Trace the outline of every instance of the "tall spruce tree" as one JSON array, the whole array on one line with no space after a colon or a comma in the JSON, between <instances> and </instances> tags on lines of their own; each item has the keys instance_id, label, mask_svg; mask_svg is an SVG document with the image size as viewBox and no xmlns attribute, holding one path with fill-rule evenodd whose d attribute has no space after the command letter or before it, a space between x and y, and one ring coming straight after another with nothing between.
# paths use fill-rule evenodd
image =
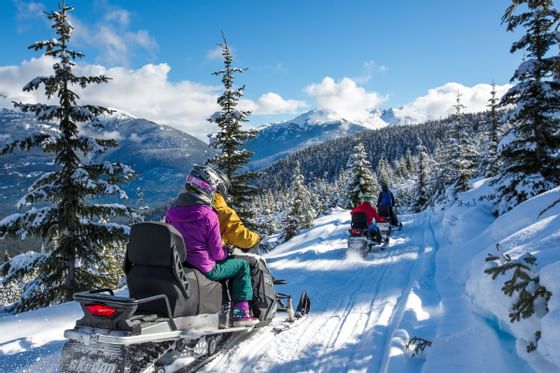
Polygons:
<instances>
[{"instance_id":1,"label":"tall spruce tree","mask_svg":"<svg viewBox=\"0 0 560 373\"><path fill-rule=\"evenodd\" d=\"M348 177L346 187L346 192L350 205L345 207L352 208L357 205L363 195L367 195L374 196L379 189L376 177L371 170L371 165L364 147L359 138L355 138L354 142L353 151L350 157L346 168L348 172Z\"/></svg>"},{"instance_id":2,"label":"tall spruce tree","mask_svg":"<svg viewBox=\"0 0 560 373\"><path fill-rule=\"evenodd\" d=\"M300 170L300 165L298 161L296 164L292 181L291 194L291 202L288 213L284 222L284 227L283 236L286 241L298 234L301 229L310 228L315 212L310 202L310 194L304 183L304 178Z\"/></svg>"},{"instance_id":3,"label":"tall spruce tree","mask_svg":"<svg viewBox=\"0 0 560 373\"><path fill-rule=\"evenodd\" d=\"M250 208L250 200L256 193L256 189L248 184L260 174L255 172L242 172L243 167L247 164L254 152L244 149L245 143L256 136L256 132L252 130L244 130L241 125L247 121L251 111L241 111L237 109L240 98L244 95L245 85L234 89L234 75L245 71L247 69L232 66L233 56L223 33L223 43L218 44L221 48L224 61L224 69L214 72L213 75L220 76L225 89L223 94L216 100L222 109L214 114L207 120L219 126L219 131L211 136L210 146L219 151L216 156L208 160L209 164L217 167L229 177L232 185L229 203L250 227L252 224L253 213Z\"/></svg>"},{"instance_id":4,"label":"tall spruce tree","mask_svg":"<svg viewBox=\"0 0 560 373\"><path fill-rule=\"evenodd\" d=\"M393 181L395 178L395 174L391 166L383 154L378 162L377 169L377 179L380 184L385 184L389 186L393 185Z\"/></svg>"},{"instance_id":5,"label":"tall spruce tree","mask_svg":"<svg viewBox=\"0 0 560 373\"><path fill-rule=\"evenodd\" d=\"M520 27L525 28L525 34L517 41L512 44L511 52L524 51L526 58L515 71L511 81L516 84L502 97L500 104L504 106L514 105L515 109L505 114L504 119L512 127L508 134L500 144L500 167L496 181L499 193L496 203L496 213L502 213L514 207L530 197L555 187L560 184L560 101L560 82L557 69L560 59L558 52L559 40L554 25L559 18L559 12L551 0L513 0L502 17L502 22L507 24L507 31L514 31Z\"/></svg>"},{"instance_id":6,"label":"tall spruce tree","mask_svg":"<svg viewBox=\"0 0 560 373\"><path fill-rule=\"evenodd\" d=\"M416 151L418 155L417 170L417 191L415 205L415 211L420 212L425 206L429 199L429 190L428 179L429 167L428 160L429 156L426 148L421 142L419 138L418 140L419 142Z\"/></svg>"},{"instance_id":7,"label":"tall spruce tree","mask_svg":"<svg viewBox=\"0 0 560 373\"><path fill-rule=\"evenodd\" d=\"M489 98L487 106L490 114L488 130L487 157L483 162L487 164L485 165L486 171L486 176L491 177L495 175L498 168L497 156L498 144L501 136L499 130L498 105L500 100L497 96L496 85L492 83L491 97Z\"/></svg>"},{"instance_id":8,"label":"tall spruce tree","mask_svg":"<svg viewBox=\"0 0 560 373\"><path fill-rule=\"evenodd\" d=\"M454 146L456 146L456 152L457 158L451 159L451 162L455 165L456 177L454 181L456 192L463 192L469 189L468 181L472 178L475 173L476 159L477 150L472 138L468 131L468 125L463 115L463 111L465 107L461 102L459 93L456 99L456 103L454 106L456 110L454 122L454 129L453 133L455 137L454 142Z\"/></svg>"},{"instance_id":9,"label":"tall spruce tree","mask_svg":"<svg viewBox=\"0 0 560 373\"><path fill-rule=\"evenodd\" d=\"M24 91L34 91L43 85L47 98L58 98L58 105L13 103L22 111L34 113L37 120L58 122L59 131L55 134L38 134L10 143L0 150L1 155L20 149L27 150L37 147L54 156L55 171L46 173L37 179L18 203L20 209L30 205L39 205L4 218L0 223L0 236L15 236L23 238L29 235L36 235L44 240L47 251L44 255L39 255L29 268L36 276L24 286L20 300L15 306L15 311L22 311L70 300L74 292L94 288L114 286L117 277L114 256L118 249L123 247L128 233L128 227L108 222L109 218L116 216L131 217L131 210L123 205L96 203L93 199L105 196L127 197L118 184L133 177L134 173L131 168L121 163L94 163L91 158L117 145L114 140L100 139L80 135L78 123L93 121L97 115L109 112L107 108L91 105L77 105L78 95L72 88L77 86L83 89L89 85L109 82L107 76L74 76L75 59L83 57L82 53L69 49L68 45L74 29L67 14L74 9L62 2L58 10L46 13L58 37L34 43L28 48L36 50L45 50L45 54L57 60L53 66L54 75L36 78L23 87Z\"/></svg>"}]
</instances>

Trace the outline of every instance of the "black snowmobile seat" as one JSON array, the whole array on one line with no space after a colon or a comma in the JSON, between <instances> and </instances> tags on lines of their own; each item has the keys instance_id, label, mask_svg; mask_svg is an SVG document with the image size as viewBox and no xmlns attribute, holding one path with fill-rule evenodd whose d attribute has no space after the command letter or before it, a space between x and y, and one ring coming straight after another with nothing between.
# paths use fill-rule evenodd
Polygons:
<instances>
[{"instance_id":1,"label":"black snowmobile seat","mask_svg":"<svg viewBox=\"0 0 560 373\"><path fill-rule=\"evenodd\" d=\"M174 317L187 316L192 316L203 313L213 313L218 312L222 304L223 284L209 280L204 274L193 268L184 268L182 264L186 258L185 246L181 233L169 224L157 222L145 222L132 225L125 260L125 269L128 288L131 297L139 299L160 294L164 294L168 297L172 312ZM165 306L162 301L160 305L156 302L139 305L138 312L143 313L156 313L165 316Z\"/></svg>"},{"instance_id":2,"label":"black snowmobile seat","mask_svg":"<svg viewBox=\"0 0 560 373\"><path fill-rule=\"evenodd\" d=\"M368 220L367 215L363 212L357 212L353 214L352 215L351 224L351 228L354 229L368 229Z\"/></svg>"}]
</instances>

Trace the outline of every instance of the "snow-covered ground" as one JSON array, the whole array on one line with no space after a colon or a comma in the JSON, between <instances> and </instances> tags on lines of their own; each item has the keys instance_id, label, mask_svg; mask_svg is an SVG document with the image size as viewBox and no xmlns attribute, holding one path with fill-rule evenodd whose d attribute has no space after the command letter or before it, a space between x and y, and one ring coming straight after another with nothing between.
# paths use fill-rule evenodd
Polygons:
<instances>
[{"instance_id":1,"label":"snow-covered ground","mask_svg":"<svg viewBox=\"0 0 560 373\"><path fill-rule=\"evenodd\" d=\"M560 372L560 354L554 349L560 342L560 203L539 216L542 210L560 198L560 188L536 197L497 219L492 218L490 206L477 198L487 192L484 180L473 183L473 190L460 196L461 203L441 211L400 216L404 226L385 250L372 253L365 259L347 252L346 241L350 221L348 211L338 210L315 221L314 226L268 254L267 259L275 277L287 279L290 283L279 289L297 296L302 289L308 290L312 303L312 312L306 320L287 331L275 335L269 327L257 330L228 352L222 353L202 370L206 372L458 372ZM76 304L71 303L36 311L0 318L0 370L8 372L56 372L63 339L62 331L72 326L80 311ZM484 273L486 253L495 253L496 242L513 257L529 251L536 256L541 283L553 294L548 304L548 313L510 324L508 314L512 300L501 292L504 275L494 281ZM404 346L411 337L419 337L433 342L420 356L412 357ZM543 331L535 352L526 353L527 334L533 335L536 329Z\"/></svg>"}]
</instances>

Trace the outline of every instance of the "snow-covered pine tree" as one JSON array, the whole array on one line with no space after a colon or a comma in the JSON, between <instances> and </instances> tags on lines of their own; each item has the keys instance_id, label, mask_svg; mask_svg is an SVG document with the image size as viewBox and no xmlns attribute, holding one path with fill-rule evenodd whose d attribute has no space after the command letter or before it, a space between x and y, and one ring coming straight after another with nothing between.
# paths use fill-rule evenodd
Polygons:
<instances>
[{"instance_id":1,"label":"snow-covered pine tree","mask_svg":"<svg viewBox=\"0 0 560 373\"><path fill-rule=\"evenodd\" d=\"M499 275L506 275L512 270L511 277L505 281L501 289L504 294L511 298L512 302L509 315L511 323L531 317L534 313L541 319L549 310L548 303L553 295L544 285L540 284L540 278L536 263L538 259L528 251L526 253L517 258L513 259L507 254L503 254L500 250L500 245L496 244L497 254L488 254L486 258L487 265L484 273L491 275L493 280L496 280ZM537 347L540 336L540 329L534 333L535 339L529 342L526 348L528 352L534 351Z\"/></svg>"},{"instance_id":2,"label":"snow-covered pine tree","mask_svg":"<svg viewBox=\"0 0 560 373\"><path fill-rule=\"evenodd\" d=\"M143 222L149 214L150 212L150 208L145 202L144 197L144 193L139 185L136 189L137 202L136 203L137 216L137 220L132 222Z\"/></svg>"},{"instance_id":3,"label":"snow-covered pine tree","mask_svg":"<svg viewBox=\"0 0 560 373\"><path fill-rule=\"evenodd\" d=\"M496 85L492 83L491 97L489 98L488 103L489 116L487 146L487 153L486 157L483 161L485 164L485 173L488 178L494 176L498 168L498 164L496 159L499 140L500 140L501 136L499 129L498 107L499 99L497 96Z\"/></svg>"},{"instance_id":4,"label":"snow-covered pine tree","mask_svg":"<svg viewBox=\"0 0 560 373\"><path fill-rule=\"evenodd\" d=\"M28 192L18 203L19 208L39 204L24 212L11 215L0 221L0 234L24 238L28 235L34 235L42 238L47 246L47 253L39 255L27 271L36 275L23 288L21 298L14 308L16 312L71 300L74 292L88 289L114 286L115 271L120 270L120 262L115 269L111 264L116 251L123 249L129 230L127 226L107 222L108 218L115 216L131 217L131 210L123 205L88 202L89 200L105 196L127 197L118 184L135 176L133 170L122 163L94 163L90 157L103 152L108 148L116 146L116 140L92 138L80 135L77 123L93 121L97 115L111 111L99 106L77 104L78 96L70 87L77 86L83 89L89 85L109 82L107 76L75 76L72 70L75 65L74 59L84 57L82 53L69 49L68 44L74 30L67 14L74 9L62 2L58 10L46 13L58 37L49 40L36 42L29 47L35 50L45 50L46 55L54 58L57 62L53 65L54 75L35 78L24 87L24 91L34 91L43 84L47 98L58 97L59 105L14 103L21 111L34 113L39 121L56 121L59 125L59 132L53 135L40 134L14 141L0 150L0 154L10 153L17 149L26 150L37 147L54 156L55 170L43 175L33 183ZM101 123L94 124L101 127Z\"/></svg>"},{"instance_id":5,"label":"snow-covered pine tree","mask_svg":"<svg viewBox=\"0 0 560 373\"><path fill-rule=\"evenodd\" d=\"M345 190L348 197L348 201L351 205L345 206L348 208L352 208L358 204L362 195L367 195L374 196L379 189L378 183L372 171L368 156L362 143L359 138L356 137L354 141L353 151L349 159L346 169L348 173L348 178Z\"/></svg>"},{"instance_id":6,"label":"snow-covered pine tree","mask_svg":"<svg viewBox=\"0 0 560 373\"><path fill-rule=\"evenodd\" d=\"M416 151L418 155L417 167L417 192L415 204L414 208L416 212L422 211L429 199L429 195L428 174L430 170L429 165L429 156L428 152L426 148L422 143L420 139L418 139L418 145Z\"/></svg>"},{"instance_id":7,"label":"snow-covered pine tree","mask_svg":"<svg viewBox=\"0 0 560 373\"><path fill-rule=\"evenodd\" d=\"M241 125L247 121L251 111L241 111L237 109L240 98L244 95L245 85L234 89L234 74L241 73L247 69L232 66L233 57L224 35L222 33L223 43L218 44L221 48L224 61L224 69L214 72L213 75L220 76L225 89L223 93L217 100L221 109L210 117L208 121L216 124L219 128L218 132L211 135L210 146L218 151L217 155L207 161L210 165L214 165L228 176L232 185L229 203L234 208L245 223L253 227L252 221L253 215L250 208L250 200L256 193L256 189L248 184L260 174L256 172L240 172L254 153L243 148L246 142L256 136L256 132L252 130L244 130Z\"/></svg>"},{"instance_id":8,"label":"snow-covered pine tree","mask_svg":"<svg viewBox=\"0 0 560 373\"><path fill-rule=\"evenodd\" d=\"M554 25L560 15L552 0L513 0L502 17L502 22L507 24L507 31L514 31L520 27L525 28L525 34L511 46L511 52L524 51L526 58L515 71L511 81L516 84L501 98L500 106L514 105L514 109L506 113L503 119L513 127L500 143L498 156L501 163L495 182L499 192L495 207L498 214L509 210L530 197L556 187L560 184L560 101L560 82L556 67L560 62L558 51L559 40Z\"/></svg>"},{"instance_id":9,"label":"snow-covered pine tree","mask_svg":"<svg viewBox=\"0 0 560 373\"><path fill-rule=\"evenodd\" d=\"M392 168L389 164L389 163L384 156L382 156L379 161L377 168L377 179L380 184L385 184L389 186L393 185L394 173L392 169Z\"/></svg>"},{"instance_id":10,"label":"snow-covered pine tree","mask_svg":"<svg viewBox=\"0 0 560 373\"><path fill-rule=\"evenodd\" d=\"M462 113L462 112L465 107L461 102L459 93L456 99L456 103L454 106L456 110L454 124L454 131L455 139L454 143L457 148L456 153L458 157L450 160L455 166L455 169L457 174L454 183L456 192L463 192L469 189L468 181L474 176L476 169L476 160L478 152L475 145L473 143L472 138L468 131L468 126Z\"/></svg>"},{"instance_id":11,"label":"snow-covered pine tree","mask_svg":"<svg viewBox=\"0 0 560 373\"><path fill-rule=\"evenodd\" d=\"M2 264L6 263L10 263L9 262L11 258L10 254L9 253L6 249L4 254Z\"/></svg>"},{"instance_id":12,"label":"snow-covered pine tree","mask_svg":"<svg viewBox=\"0 0 560 373\"><path fill-rule=\"evenodd\" d=\"M345 188L347 183L348 176L348 172L343 169L339 169L336 174L338 175L332 183L332 190L328 196L328 203L329 207L345 207L350 204L347 200L346 192Z\"/></svg>"},{"instance_id":13,"label":"snow-covered pine tree","mask_svg":"<svg viewBox=\"0 0 560 373\"><path fill-rule=\"evenodd\" d=\"M291 203L284 222L283 238L286 241L298 234L301 229L310 228L315 212L310 202L310 194L304 183L304 178L300 170L300 166L299 162L296 162L291 189Z\"/></svg>"}]
</instances>

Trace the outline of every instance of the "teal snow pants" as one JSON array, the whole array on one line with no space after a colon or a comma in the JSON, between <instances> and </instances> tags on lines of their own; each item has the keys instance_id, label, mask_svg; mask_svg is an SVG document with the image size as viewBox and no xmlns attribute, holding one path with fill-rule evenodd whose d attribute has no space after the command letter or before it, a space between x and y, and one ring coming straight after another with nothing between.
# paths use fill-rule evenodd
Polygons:
<instances>
[{"instance_id":1,"label":"teal snow pants","mask_svg":"<svg viewBox=\"0 0 560 373\"><path fill-rule=\"evenodd\" d=\"M217 262L212 271L206 273L206 276L213 281L219 281L227 279L231 279L231 295L234 302L247 300L248 301L252 301L253 295L251 280L249 265L247 261L243 259L228 259L222 262Z\"/></svg>"}]
</instances>

